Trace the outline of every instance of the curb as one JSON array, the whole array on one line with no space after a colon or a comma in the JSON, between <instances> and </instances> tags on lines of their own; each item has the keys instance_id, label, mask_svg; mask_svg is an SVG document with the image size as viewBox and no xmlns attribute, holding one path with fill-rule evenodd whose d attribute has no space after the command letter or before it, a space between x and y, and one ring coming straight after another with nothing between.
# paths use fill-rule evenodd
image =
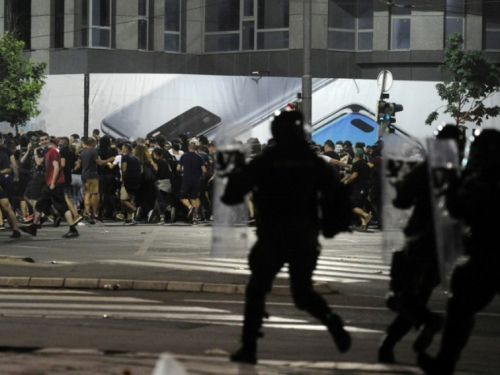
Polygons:
<instances>
[{"instance_id":1,"label":"curb","mask_svg":"<svg viewBox=\"0 0 500 375\"><path fill-rule=\"evenodd\" d=\"M113 291L122 290L157 291L188 292L198 292L228 294L245 294L246 286L239 284L225 284L194 282L168 281L138 280L114 279L84 278L60 278L38 277L0 277L0 287L39 288L89 289L97 289ZM314 290L320 294L337 294L338 290L333 288L330 283L314 283ZM288 286L281 286L275 285L270 293L273 295L290 295L290 290Z\"/></svg>"}]
</instances>

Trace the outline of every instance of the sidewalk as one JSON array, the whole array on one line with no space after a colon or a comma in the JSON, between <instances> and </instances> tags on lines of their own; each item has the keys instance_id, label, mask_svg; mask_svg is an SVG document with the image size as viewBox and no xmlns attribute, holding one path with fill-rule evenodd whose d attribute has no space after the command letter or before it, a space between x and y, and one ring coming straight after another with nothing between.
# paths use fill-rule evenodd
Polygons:
<instances>
[{"instance_id":1,"label":"sidewalk","mask_svg":"<svg viewBox=\"0 0 500 375\"><path fill-rule=\"evenodd\" d=\"M204 271L162 270L142 268L140 273L137 267L120 265L119 267L113 265L95 264L62 265L50 268L44 267L35 267L29 262L22 262L20 258L10 257L4 258L0 257L0 287L44 288L87 289L120 290L162 291L201 292L231 294L244 294L248 276L217 273ZM272 295L290 295L288 279L276 278L273 286ZM315 283L315 290L319 293L323 294L338 293L337 287L332 283Z\"/></svg>"},{"instance_id":2,"label":"sidewalk","mask_svg":"<svg viewBox=\"0 0 500 375\"><path fill-rule=\"evenodd\" d=\"M55 375L59 374L98 375L182 375L186 374L195 375L261 375L309 374L313 375L334 374L423 374L418 368L409 366L337 362L271 361L261 360L257 366L232 363L227 359L228 354L221 351L213 353L208 353L204 356L190 356L153 353L106 353L96 350L46 348L29 352L15 351L3 351L0 356L0 367L3 375Z\"/></svg>"}]
</instances>

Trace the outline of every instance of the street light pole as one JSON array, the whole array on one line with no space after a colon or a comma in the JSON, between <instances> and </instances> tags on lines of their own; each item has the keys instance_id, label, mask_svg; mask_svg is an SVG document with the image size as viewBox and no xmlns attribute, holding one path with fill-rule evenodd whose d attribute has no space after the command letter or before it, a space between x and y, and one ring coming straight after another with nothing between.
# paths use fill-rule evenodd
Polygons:
<instances>
[{"instance_id":1,"label":"street light pole","mask_svg":"<svg viewBox=\"0 0 500 375\"><path fill-rule=\"evenodd\" d=\"M312 125L312 87L311 64L311 23L312 5L311 0L303 0L304 7L303 10L303 65L302 88L302 110L306 127Z\"/></svg>"}]
</instances>

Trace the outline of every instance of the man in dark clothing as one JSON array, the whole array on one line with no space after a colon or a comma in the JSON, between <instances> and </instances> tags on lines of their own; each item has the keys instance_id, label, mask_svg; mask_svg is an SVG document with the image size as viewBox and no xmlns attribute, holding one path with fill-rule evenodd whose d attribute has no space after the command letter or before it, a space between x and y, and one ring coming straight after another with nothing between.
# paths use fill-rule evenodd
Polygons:
<instances>
[{"instance_id":1,"label":"man in dark clothing","mask_svg":"<svg viewBox=\"0 0 500 375\"><path fill-rule=\"evenodd\" d=\"M75 166L77 158L73 151L69 147L69 139L66 137L61 137L59 141L59 153L61 158L61 162L65 179L64 186L64 194L66 202L73 216L74 222L76 224L84 218L80 215L79 215L70 198L70 192L72 181L72 172ZM58 226L61 220L60 215L54 219L54 226Z\"/></svg>"},{"instance_id":2,"label":"man in dark clothing","mask_svg":"<svg viewBox=\"0 0 500 375\"><path fill-rule=\"evenodd\" d=\"M326 325L340 352L348 351L351 343L350 335L344 330L341 318L332 312L323 298L313 290L312 277L319 256L320 246L317 238L320 230L320 221L318 217L318 207L320 202L329 202L328 208L322 212L334 212L334 201L340 185L339 179L332 167L331 168L310 149L306 141L301 114L296 112L283 112L273 120L271 130L277 145L268 148L260 155L251 160L249 164L236 168L230 175L222 201L227 204L238 204L243 202L246 194L252 191L257 211L256 219L258 239L249 256L249 265L252 273L246 289L246 300L242 338L242 347L231 356L231 360L237 362L256 363L257 341L265 312L265 294L271 291L273 280L284 264L288 263L293 298L297 307L308 312ZM332 238L336 231L329 232L330 226L323 225L323 234ZM318 196L324 197L319 201Z\"/></svg>"},{"instance_id":3,"label":"man in dark clothing","mask_svg":"<svg viewBox=\"0 0 500 375\"><path fill-rule=\"evenodd\" d=\"M346 184L352 184L352 197L354 208L354 213L360 217L361 225L358 229L360 231L367 232L367 227L372 218L372 215L364 211L366 200L368 195L370 174L371 174L370 168L363 158L364 152L363 150L359 148L355 150L355 159L351 169L351 175L347 176L342 179L342 182Z\"/></svg>"},{"instance_id":4,"label":"man in dark clothing","mask_svg":"<svg viewBox=\"0 0 500 375\"><path fill-rule=\"evenodd\" d=\"M326 140L324 144L324 151L323 155L329 156L331 158L336 160L340 160L340 157L336 151L335 153L335 147L334 143L330 140Z\"/></svg>"},{"instance_id":5,"label":"man in dark clothing","mask_svg":"<svg viewBox=\"0 0 500 375\"><path fill-rule=\"evenodd\" d=\"M402 251L395 253L391 271L390 291L387 296L387 306L398 314L394 320L389 326L379 348L378 355L379 362L388 363L395 363L393 350L396 344L414 327L420 329L420 333L413 345L413 349L418 353L422 352L429 347L435 334L442 328L443 320L438 314L432 312L427 306L433 290L440 282L435 234L429 177L428 164L424 161L417 164L401 180L396 183L396 197L393 202L395 207L403 209L413 208L413 212L404 230L405 244ZM455 139L458 143L463 136L459 128L454 125L445 127L437 137L439 139Z\"/></svg>"},{"instance_id":6,"label":"man in dark clothing","mask_svg":"<svg viewBox=\"0 0 500 375\"><path fill-rule=\"evenodd\" d=\"M183 154L180 159L177 168L178 171L183 170L181 191L180 193L181 201L188 209L188 220L195 224L199 223L195 215L200 205L200 201L199 199L201 179L203 174L207 172L204 160L196 151L198 146L194 143L189 143L189 151Z\"/></svg>"},{"instance_id":7,"label":"man in dark clothing","mask_svg":"<svg viewBox=\"0 0 500 375\"><path fill-rule=\"evenodd\" d=\"M116 211L116 193L119 187L117 177L119 174L116 169L112 169L107 166L101 166L98 168L99 178L99 187L101 207L100 215L106 218L112 218ZM101 160L113 160L118 154L117 148L111 147L111 139L107 134L100 139L98 154L99 153Z\"/></svg>"},{"instance_id":8,"label":"man in dark clothing","mask_svg":"<svg viewBox=\"0 0 500 375\"><path fill-rule=\"evenodd\" d=\"M9 176L12 172L9 156L0 147L0 210L2 210L7 214L8 220L13 231L11 238L20 238L20 233L18 230L18 225L16 217L14 212L9 201L9 190L8 192L10 181Z\"/></svg>"},{"instance_id":9,"label":"man in dark clothing","mask_svg":"<svg viewBox=\"0 0 500 375\"><path fill-rule=\"evenodd\" d=\"M84 200L85 212L83 216L89 224L95 224L96 220L100 221L98 216L99 196L99 181L98 166L104 166L107 162L111 162L115 158L111 157L103 161L95 149L96 143L97 141L92 137L90 137L85 140L84 145L85 147L79 155L77 163L83 169L81 174L84 187Z\"/></svg>"},{"instance_id":10,"label":"man in dark clothing","mask_svg":"<svg viewBox=\"0 0 500 375\"><path fill-rule=\"evenodd\" d=\"M172 184L173 174L169 165L163 158L164 151L160 148L155 148L152 155L152 158L157 167L157 173L156 175L157 179L155 184L157 195L157 200L159 208L160 218L160 224L168 223L172 218L173 203L172 192Z\"/></svg>"},{"instance_id":11,"label":"man in dark clothing","mask_svg":"<svg viewBox=\"0 0 500 375\"><path fill-rule=\"evenodd\" d=\"M124 225L133 225L137 224L137 221L133 215L137 209L133 202L134 196L140 187L141 177L143 170L142 164L138 158L132 154L132 146L127 143L122 146L121 168L122 174L122 186L120 192L120 199L127 210L127 217Z\"/></svg>"},{"instance_id":12,"label":"man in dark clothing","mask_svg":"<svg viewBox=\"0 0 500 375\"><path fill-rule=\"evenodd\" d=\"M37 233L37 227L41 217L42 211L47 214L52 204L59 213L63 213L70 227L69 232L62 236L68 238L78 237L79 234L75 227L72 215L66 203L64 195L64 175L61 164L59 152L57 150L58 142L52 138L49 142L49 148L44 156L45 170L45 185L35 206L35 217L33 223L29 226L19 228L23 231L35 237Z\"/></svg>"},{"instance_id":13,"label":"man in dark clothing","mask_svg":"<svg viewBox=\"0 0 500 375\"><path fill-rule=\"evenodd\" d=\"M343 142L343 149L345 153L349 154L349 157L352 159L354 159L355 155L355 153L352 147L352 145L351 141L347 140Z\"/></svg>"},{"instance_id":14,"label":"man in dark clothing","mask_svg":"<svg viewBox=\"0 0 500 375\"><path fill-rule=\"evenodd\" d=\"M450 299L448 300L446 321L438 355L435 359L428 356L424 353L420 354L418 359L420 367L428 374L437 375L452 375L461 353L467 343L475 323L475 315L489 305L496 295L500 294L500 253L498 247L498 229L500 225L499 215L488 214L500 212L500 162L497 151L500 147L500 131L485 128L472 144L466 168L456 189L449 189L447 200L447 208L452 216L463 219L470 228L471 236L467 244L469 258L467 262L456 267L452 275Z\"/></svg>"}]
</instances>

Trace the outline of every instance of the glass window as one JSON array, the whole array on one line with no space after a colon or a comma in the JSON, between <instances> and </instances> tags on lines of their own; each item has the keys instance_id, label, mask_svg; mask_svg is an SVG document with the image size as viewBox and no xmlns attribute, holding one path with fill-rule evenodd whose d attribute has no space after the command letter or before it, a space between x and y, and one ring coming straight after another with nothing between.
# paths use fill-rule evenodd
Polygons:
<instances>
[{"instance_id":1,"label":"glass window","mask_svg":"<svg viewBox=\"0 0 500 375\"><path fill-rule=\"evenodd\" d=\"M148 4L149 0L139 0L138 5L138 15L141 16L148 16Z\"/></svg>"},{"instance_id":2,"label":"glass window","mask_svg":"<svg viewBox=\"0 0 500 375\"><path fill-rule=\"evenodd\" d=\"M180 35L178 34L165 33L164 40L164 50L167 52L179 52L180 50Z\"/></svg>"},{"instance_id":3,"label":"glass window","mask_svg":"<svg viewBox=\"0 0 500 375\"><path fill-rule=\"evenodd\" d=\"M360 0L358 7L358 29L362 30L366 30L368 29L373 30L373 21L374 15L373 4L373 0Z\"/></svg>"},{"instance_id":4,"label":"glass window","mask_svg":"<svg viewBox=\"0 0 500 375\"><path fill-rule=\"evenodd\" d=\"M464 36L465 11L465 5L464 1L460 0L446 0L446 9L445 32L445 38L455 33L459 33Z\"/></svg>"},{"instance_id":5,"label":"glass window","mask_svg":"<svg viewBox=\"0 0 500 375\"><path fill-rule=\"evenodd\" d=\"M496 51L500 50L500 2L483 2L483 25L484 29L483 38L483 48L486 50L492 50Z\"/></svg>"},{"instance_id":6,"label":"glass window","mask_svg":"<svg viewBox=\"0 0 500 375\"><path fill-rule=\"evenodd\" d=\"M239 34L219 34L215 35L206 35L205 40L205 48L206 52L215 52L219 51L224 52L231 51L235 51L239 50Z\"/></svg>"},{"instance_id":7,"label":"glass window","mask_svg":"<svg viewBox=\"0 0 500 375\"><path fill-rule=\"evenodd\" d=\"M54 48L64 48L64 17L64 0L56 0L54 6L55 6L54 29Z\"/></svg>"},{"instance_id":8,"label":"glass window","mask_svg":"<svg viewBox=\"0 0 500 375\"><path fill-rule=\"evenodd\" d=\"M464 18L460 18L448 17L446 19L445 31L446 30L445 34L446 38L451 35L455 33L459 33L463 35L464 27Z\"/></svg>"},{"instance_id":9,"label":"glass window","mask_svg":"<svg viewBox=\"0 0 500 375\"><path fill-rule=\"evenodd\" d=\"M243 24L242 46L242 50L254 50L255 48L255 22L253 21L244 21Z\"/></svg>"},{"instance_id":10,"label":"glass window","mask_svg":"<svg viewBox=\"0 0 500 375\"><path fill-rule=\"evenodd\" d=\"M500 50L500 30L496 30L498 31L486 31L485 36L484 49L487 50Z\"/></svg>"},{"instance_id":11,"label":"glass window","mask_svg":"<svg viewBox=\"0 0 500 375\"><path fill-rule=\"evenodd\" d=\"M254 15L254 0L244 0L244 17L253 17Z\"/></svg>"},{"instance_id":12,"label":"glass window","mask_svg":"<svg viewBox=\"0 0 500 375\"><path fill-rule=\"evenodd\" d=\"M289 28L289 0L276 0L270 1L262 0L258 0L258 29L266 29Z\"/></svg>"},{"instance_id":13,"label":"glass window","mask_svg":"<svg viewBox=\"0 0 500 375\"><path fill-rule=\"evenodd\" d=\"M329 42L328 40L329 49L352 51L365 51L372 50L373 46L373 0L329 0L328 21L329 32L328 34Z\"/></svg>"},{"instance_id":14,"label":"glass window","mask_svg":"<svg viewBox=\"0 0 500 375\"><path fill-rule=\"evenodd\" d=\"M206 0L205 11L205 32L211 32L236 31L240 30L240 0Z\"/></svg>"},{"instance_id":15,"label":"glass window","mask_svg":"<svg viewBox=\"0 0 500 375\"><path fill-rule=\"evenodd\" d=\"M111 37L109 29L105 29L93 28L91 33L92 39L92 46L97 47L104 47L109 48L110 44L110 37Z\"/></svg>"},{"instance_id":16,"label":"glass window","mask_svg":"<svg viewBox=\"0 0 500 375\"><path fill-rule=\"evenodd\" d=\"M373 50L373 32L362 32L358 33L358 48L356 48L360 51L369 51Z\"/></svg>"},{"instance_id":17,"label":"glass window","mask_svg":"<svg viewBox=\"0 0 500 375\"><path fill-rule=\"evenodd\" d=\"M484 24L487 29L493 29L500 28L500 3L485 3L484 6L483 4L484 8L483 14L484 14L483 20Z\"/></svg>"},{"instance_id":18,"label":"glass window","mask_svg":"<svg viewBox=\"0 0 500 375\"><path fill-rule=\"evenodd\" d=\"M165 19L164 50L167 52L180 52L180 42L181 20L181 0L165 0Z\"/></svg>"},{"instance_id":19,"label":"glass window","mask_svg":"<svg viewBox=\"0 0 500 375\"><path fill-rule=\"evenodd\" d=\"M148 46L149 34L149 0L139 0L138 3L138 50L148 50L149 44Z\"/></svg>"},{"instance_id":20,"label":"glass window","mask_svg":"<svg viewBox=\"0 0 500 375\"><path fill-rule=\"evenodd\" d=\"M165 0L165 31L175 31L180 32L180 17L181 11L180 4L180 0Z\"/></svg>"},{"instance_id":21,"label":"glass window","mask_svg":"<svg viewBox=\"0 0 500 375\"><path fill-rule=\"evenodd\" d=\"M283 49L288 48L289 44L289 31L274 31L272 32L259 32L257 40L258 46L256 47L260 50L267 49Z\"/></svg>"},{"instance_id":22,"label":"glass window","mask_svg":"<svg viewBox=\"0 0 500 375\"><path fill-rule=\"evenodd\" d=\"M267 49L287 49L289 45L289 0L274 0L270 1L258 0L205 0L205 52L232 51L243 51Z\"/></svg>"},{"instance_id":23,"label":"glass window","mask_svg":"<svg viewBox=\"0 0 500 375\"><path fill-rule=\"evenodd\" d=\"M141 50L148 50L148 24L147 20L139 20L138 23L138 49Z\"/></svg>"},{"instance_id":24,"label":"glass window","mask_svg":"<svg viewBox=\"0 0 500 375\"><path fill-rule=\"evenodd\" d=\"M111 0L84 0L82 3L82 46L110 48L111 44Z\"/></svg>"},{"instance_id":25,"label":"glass window","mask_svg":"<svg viewBox=\"0 0 500 375\"><path fill-rule=\"evenodd\" d=\"M392 24L392 50L399 50L403 49L406 50L410 49L410 34L411 20L408 18L394 18Z\"/></svg>"},{"instance_id":26,"label":"glass window","mask_svg":"<svg viewBox=\"0 0 500 375\"><path fill-rule=\"evenodd\" d=\"M92 0L92 26L110 26L111 22L111 0Z\"/></svg>"},{"instance_id":27,"label":"glass window","mask_svg":"<svg viewBox=\"0 0 500 375\"><path fill-rule=\"evenodd\" d=\"M355 32L349 32L335 31L329 30L329 49L353 51L355 50Z\"/></svg>"}]
</instances>

